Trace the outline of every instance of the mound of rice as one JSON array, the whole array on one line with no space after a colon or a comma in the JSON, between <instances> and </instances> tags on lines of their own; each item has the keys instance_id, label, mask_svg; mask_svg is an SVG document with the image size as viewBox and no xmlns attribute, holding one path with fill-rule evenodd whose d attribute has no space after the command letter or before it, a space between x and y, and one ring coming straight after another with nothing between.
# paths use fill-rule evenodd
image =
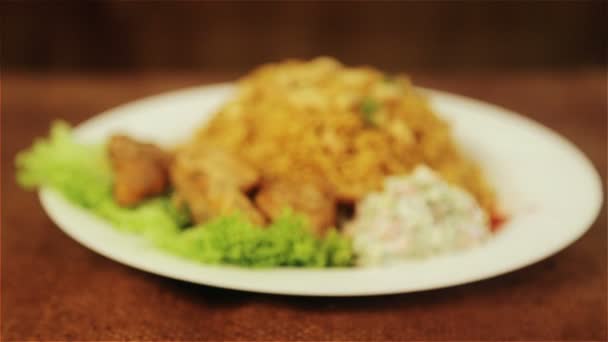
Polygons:
<instances>
[{"instance_id":1,"label":"mound of rice","mask_svg":"<svg viewBox=\"0 0 608 342\"><path fill-rule=\"evenodd\" d=\"M331 58L318 58L308 62L292 61L261 66L240 80L236 96L224 105L210 123L199 131L193 143L218 145L240 156L259 169L263 176L269 178L292 177L296 175L327 183L341 201L356 201L371 191L380 189L384 178L389 175L409 173L417 164L425 164L437 171L448 181L461 186L473 194L487 212L493 210L495 196L475 164L461 155L452 140L449 126L432 112L424 96L413 87L406 76L391 76L369 67L346 67Z\"/></svg>"}]
</instances>

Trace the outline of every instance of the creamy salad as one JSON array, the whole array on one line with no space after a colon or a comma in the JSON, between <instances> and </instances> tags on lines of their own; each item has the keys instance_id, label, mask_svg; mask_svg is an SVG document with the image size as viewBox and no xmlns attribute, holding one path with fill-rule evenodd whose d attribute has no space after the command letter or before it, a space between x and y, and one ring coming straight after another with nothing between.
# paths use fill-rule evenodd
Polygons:
<instances>
[{"instance_id":1,"label":"creamy salad","mask_svg":"<svg viewBox=\"0 0 608 342\"><path fill-rule=\"evenodd\" d=\"M418 166L410 175L394 176L386 178L383 191L370 193L357 206L355 219L345 227L346 233L352 237L354 250L358 256L357 263L361 265L372 265L385 264L409 258L419 258L472 247L479 244L491 235L488 217L472 195L460 187L449 184L427 166Z\"/></svg>"}]
</instances>

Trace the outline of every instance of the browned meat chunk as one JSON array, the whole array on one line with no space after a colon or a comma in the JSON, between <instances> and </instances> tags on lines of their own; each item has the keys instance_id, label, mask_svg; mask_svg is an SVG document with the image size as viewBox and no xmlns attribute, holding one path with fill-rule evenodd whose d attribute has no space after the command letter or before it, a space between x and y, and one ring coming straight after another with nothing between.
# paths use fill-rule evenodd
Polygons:
<instances>
[{"instance_id":1,"label":"browned meat chunk","mask_svg":"<svg viewBox=\"0 0 608 342\"><path fill-rule=\"evenodd\" d=\"M312 182L294 179L278 179L264 183L255 198L255 202L262 212L272 219L277 218L285 208L289 208L300 214L307 216L312 227L316 233L321 234L336 224L335 198L321 186Z\"/></svg>"},{"instance_id":2,"label":"browned meat chunk","mask_svg":"<svg viewBox=\"0 0 608 342\"><path fill-rule=\"evenodd\" d=\"M250 189L258 183L259 177L257 171L244 162L220 149L206 147L202 148L196 145L187 147L177 152L175 161L171 168L171 178L177 194L177 198L189 208L195 222L202 223L216 216L238 212L244 215L253 223L260 225L265 224L265 219L254 206L243 192Z\"/></svg>"},{"instance_id":3,"label":"browned meat chunk","mask_svg":"<svg viewBox=\"0 0 608 342\"><path fill-rule=\"evenodd\" d=\"M239 213L243 215L253 223L257 225L262 225L266 222L264 218L245 195L234 189L230 188L213 194L213 190L202 193L189 192L183 196L183 200L187 205L192 215L193 220L198 223L203 223L217 216Z\"/></svg>"},{"instance_id":4,"label":"browned meat chunk","mask_svg":"<svg viewBox=\"0 0 608 342\"><path fill-rule=\"evenodd\" d=\"M216 183L221 183L227 186L231 185L243 191L247 191L259 183L260 177L258 171L244 161L220 148L196 144L180 149L177 153L177 161L174 170L203 175L205 179L211 179Z\"/></svg>"},{"instance_id":5,"label":"browned meat chunk","mask_svg":"<svg viewBox=\"0 0 608 342\"><path fill-rule=\"evenodd\" d=\"M171 158L169 154L152 144L139 142L124 135L116 135L110 138L108 146L108 152L114 174L114 196L118 204L122 206L129 206L134 205L151 196L160 194L166 191L169 185L169 180L168 169Z\"/></svg>"}]
</instances>

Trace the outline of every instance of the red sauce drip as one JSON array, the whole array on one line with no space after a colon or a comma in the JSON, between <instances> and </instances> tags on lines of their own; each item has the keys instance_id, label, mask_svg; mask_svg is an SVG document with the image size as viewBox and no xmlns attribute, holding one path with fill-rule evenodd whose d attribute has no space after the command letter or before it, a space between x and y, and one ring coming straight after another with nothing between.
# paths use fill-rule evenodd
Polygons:
<instances>
[{"instance_id":1,"label":"red sauce drip","mask_svg":"<svg viewBox=\"0 0 608 342\"><path fill-rule=\"evenodd\" d=\"M493 211L490 216L490 228L492 232L494 232L498 231L503 224L507 221L507 218L505 214L495 211Z\"/></svg>"}]
</instances>

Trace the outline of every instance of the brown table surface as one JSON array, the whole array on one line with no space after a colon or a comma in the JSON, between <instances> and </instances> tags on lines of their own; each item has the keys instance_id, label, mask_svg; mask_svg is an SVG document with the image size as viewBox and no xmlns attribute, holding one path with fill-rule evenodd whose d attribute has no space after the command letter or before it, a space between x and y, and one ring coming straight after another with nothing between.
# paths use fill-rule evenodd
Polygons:
<instances>
[{"instance_id":1,"label":"brown table surface","mask_svg":"<svg viewBox=\"0 0 608 342\"><path fill-rule=\"evenodd\" d=\"M3 340L105 340L128 339L271 340L399 340L406 339L429 340L506 340L519 339L536 340L607 340L607 218L605 208L589 232L571 246L546 260L507 275L456 287L409 294L356 298L309 298L247 293L191 284L145 273L109 260L83 247L62 233L44 213L34 193L22 191L14 182L13 160L16 152L30 144L35 137L46 134L52 119L62 118L76 124L104 110L133 99L181 87L230 79L234 74L199 73L41 75L21 73L4 74L2 78L2 334ZM606 73L601 68L571 71L536 71L455 73L425 72L413 73L417 83L482 99L528 115L568 137L589 156L602 175L606 175Z\"/></svg>"}]
</instances>

